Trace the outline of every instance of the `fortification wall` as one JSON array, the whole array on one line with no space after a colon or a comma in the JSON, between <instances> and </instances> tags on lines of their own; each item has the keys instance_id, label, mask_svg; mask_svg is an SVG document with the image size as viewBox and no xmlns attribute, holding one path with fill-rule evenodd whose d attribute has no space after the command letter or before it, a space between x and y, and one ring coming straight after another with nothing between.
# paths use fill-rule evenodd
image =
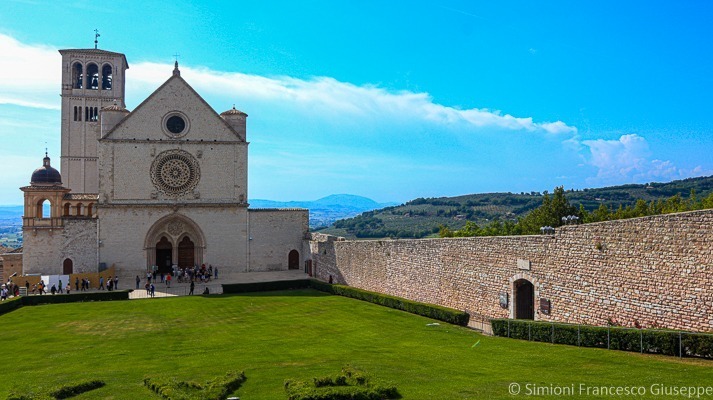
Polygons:
<instances>
[{"instance_id":1,"label":"fortification wall","mask_svg":"<svg viewBox=\"0 0 713 400\"><path fill-rule=\"evenodd\" d=\"M312 256L317 277L357 287L468 311L472 314L501 318L514 316L516 299L515 281L524 278L534 284L535 319L560 322L605 325L611 320L625 326L656 327L697 331L713 331L713 216L713 210L699 211L558 228L554 235L536 236L364 241L344 241L322 235L313 235ZM540 299L549 300L550 315L539 309ZM507 309L500 306L500 298L506 294L508 298Z\"/></svg>"}]
</instances>

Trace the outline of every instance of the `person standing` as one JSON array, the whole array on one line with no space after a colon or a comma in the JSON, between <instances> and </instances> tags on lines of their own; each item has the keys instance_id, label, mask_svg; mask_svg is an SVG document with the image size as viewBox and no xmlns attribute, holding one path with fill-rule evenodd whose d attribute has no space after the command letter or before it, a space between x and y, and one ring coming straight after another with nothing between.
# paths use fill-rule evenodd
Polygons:
<instances>
[{"instance_id":1,"label":"person standing","mask_svg":"<svg viewBox=\"0 0 713 400\"><path fill-rule=\"evenodd\" d=\"M169 289L171 286L171 282L172 278L171 274L168 274L166 277L166 284Z\"/></svg>"},{"instance_id":2,"label":"person standing","mask_svg":"<svg viewBox=\"0 0 713 400\"><path fill-rule=\"evenodd\" d=\"M191 280L190 287L189 295L193 295L194 290L195 286L195 284L193 280Z\"/></svg>"},{"instance_id":3,"label":"person standing","mask_svg":"<svg viewBox=\"0 0 713 400\"><path fill-rule=\"evenodd\" d=\"M150 286L150 296L153 297L155 296L155 287L153 283Z\"/></svg>"},{"instance_id":4,"label":"person standing","mask_svg":"<svg viewBox=\"0 0 713 400\"><path fill-rule=\"evenodd\" d=\"M0 291L0 301L4 301L7 299L8 295L8 291L5 285L3 285L1 290Z\"/></svg>"},{"instance_id":5,"label":"person standing","mask_svg":"<svg viewBox=\"0 0 713 400\"><path fill-rule=\"evenodd\" d=\"M136 275L135 281L136 283L136 288L138 291L140 283L141 279L140 279L139 275Z\"/></svg>"},{"instance_id":6,"label":"person standing","mask_svg":"<svg viewBox=\"0 0 713 400\"><path fill-rule=\"evenodd\" d=\"M26 280L25 286L27 290L28 295L30 291L30 285L29 281Z\"/></svg>"},{"instance_id":7,"label":"person standing","mask_svg":"<svg viewBox=\"0 0 713 400\"><path fill-rule=\"evenodd\" d=\"M118 290L118 283L119 279L118 276L115 275L114 280L114 290Z\"/></svg>"},{"instance_id":8,"label":"person standing","mask_svg":"<svg viewBox=\"0 0 713 400\"><path fill-rule=\"evenodd\" d=\"M62 282L63 281L59 280L58 287L58 291L60 294L63 293L63 289Z\"/></svg>"},{"instance_id":9,"label":"person standing","mask_svg":"<svg viewBox=\"0 0 713 400\"><path fill-rule=\"evenodd\" d=\"M101 276L99 282L99 289L101 290L105 290L104 284L104 280L103 276Z\"/></svg>"},{"instance_id":10,"label":"person standing","mask_svg":"<svg viewBox=\"0 0 713 400\"><path fill-rule=\"evenodd\" d=\"M214 279L218 279L218 267L216 266L213 271L214 273Z\"/></svg>"},{"instance_id":11,"label":"person standing","mask_svg":"<svg viewBox=\"0 0 713 400\"><path fill-rule=\"evenodd\" d=\"M77 276L75 279L75 291L79 291L79 279Z\"/></svg>"}]
</instances>

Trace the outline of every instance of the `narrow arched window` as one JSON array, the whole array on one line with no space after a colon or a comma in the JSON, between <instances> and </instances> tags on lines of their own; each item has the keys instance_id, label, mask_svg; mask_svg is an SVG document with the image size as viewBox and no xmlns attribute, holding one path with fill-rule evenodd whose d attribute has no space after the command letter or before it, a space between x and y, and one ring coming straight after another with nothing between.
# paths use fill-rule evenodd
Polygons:
<instances>
[{"instance_id":1,"label":"narrow arched window","mask_svg":"<svg viewBox=\"0 0 713 400\"><path fill-rule=\"evenodd\" d=\"M66 216L70 216L70 205L69 203L65 203L64 206L64 210L63 215Z\"/></svg>"},{"instance_id":2,"label":"narrow arched window","mask_svg":"<svg viewBox=\"0 0 713 400\"><path fill-rule=\"evenodd\" d=\"M86 216L91 217L93 217L93 203L89 203L86 210Z\"/></svg>"},{"instance_id":3,"label":"narrow arched window","mask_svg":"<svg viewBox=\"0 0 713 400\"><path fill-rule=\"evenodd\" d=\"M72 71L72 76L73 88L78 89L84 88L83 87L83 69L82 64L77 62L78 63L73 64Z\"/></svg>"},{"instance_id":4,"label":"narrow arched window","mask_svg":"<svg viewBox=\"0 0 713 400\"><path fill-rule=\"evenodd\" d=\"M96 64L89 64L86 71L87 75L87 86L89 89L96 90L99 88L99 72L98 68Z\"/></svg>"},{"instance_id":5,"label":"narrow arched window","mask_svg":"<svg viewBox=\"0 0 713 400\"><path fill-rule=\"evenodd\" d=\"M37 218L41 218L46 219L51 217L51 204L49 200L47 199L43 199L37 202L37 207L36 212L35 214Z\"/></svg>"},{"instance_id":6,"label":"narrow arched window","mask_svg":"<svg viewBox=\"0 0 713 400\"><path fill-rule=\"evenodd\" d=\"M74 116L73 120L76 121L78 120L78 115L77 106L74 106L73 111L74 109Z\"/></svg>"},{"instance_id":7,"label":"narrow arched window","mask_svg":"<svg viewBox=\"0 0 713 400\"><path fill-rule=\"evenodd\" d=\"M112 69L111 65L107 64L105 64L102 68L102 90L110 90L112 87L112 80L113 78L112 73Z\"/></svg>"},{"instance_id":8,"label":"narrow arched window","mask_svg":"<svg viewBox=\"0 0 713 400\"><path fill-rule=\"evenodd\" d=\"M83 205L84 204L80 203L76 205L76 216L82 216L83 209Z\"/></svg>"},{"instance_id":9,"label":"narrow arched window","mask_svg":"<svg viewBox=\"0 0 713 400\"><path fill-rule=\"evenodd\" d=\"M83 120L88 121L89 121L89 107L85 107L85 119Z\"/></svg>"}]
</instances>

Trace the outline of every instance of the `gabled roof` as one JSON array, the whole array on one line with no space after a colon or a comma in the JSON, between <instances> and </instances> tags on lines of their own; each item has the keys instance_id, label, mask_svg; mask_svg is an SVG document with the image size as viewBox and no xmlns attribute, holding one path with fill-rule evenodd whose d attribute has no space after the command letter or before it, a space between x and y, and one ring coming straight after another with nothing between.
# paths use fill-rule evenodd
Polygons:
<instances>
[{"instance_id":1,"label":"gabled roof","mask_svg":"<svg viewBox=\"0 0 713 400\"><path fill-rule=\"evenodd\" d=\"M148 104L150 104L159 93L172 82L176 80L186 87L194 96L210 110L215 117L215 119L225 126L236 138L240 138L240 136L225 119L224 119L204 100L202 96L196 92L188 82L187 82L178 74L174 70L174 74L153 92L130 113L123 118L119 123L111 129L103 139L111 139L112 134L123 126L125 122L130 120L135 113L143 108Z\"/></svg>"}]
</instances>

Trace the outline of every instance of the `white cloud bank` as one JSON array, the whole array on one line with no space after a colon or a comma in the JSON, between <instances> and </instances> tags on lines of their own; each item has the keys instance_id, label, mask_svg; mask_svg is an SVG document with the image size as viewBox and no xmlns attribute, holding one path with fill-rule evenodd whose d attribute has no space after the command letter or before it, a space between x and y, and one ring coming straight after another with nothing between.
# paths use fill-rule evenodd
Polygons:
<instances>
[{"instance_id":1,"label":"white cloud bank","mask_svg":"<svg viewBox=\"0 0 713 400\"><path fill-rule=\"evenodd\" d=\"M581 143L589 149L590 155L588 163L598 169L597 178L590 178L589 181L601 184L628 182L642 182L656 180L670 180L706 174L701 165L691 169L684 169L676 167L672 162L656 159L651 159L651 152L647 140L636 134L626 134L615 140L586 140Z\"/></svg>"},{"instance_id":2,"label":"white cloud bank","mask_svg":"<svg viewBox=\"0 0 713 400\"><path fill-rule=\"evenodd\" d=\"M413 124L438 128L439 132L472 132L468 140L477 141L479 131L526 132L559 140L563 150L584 157L586 167L590 168L588 184L616 184L657 179L675 179L705 173L700 167L688 170L678 168L670 161L653 158L646 139L636 134L628 134L614 140L581 140L576 127L561 121L549 122L536 122L530 117L518 117L498 111L485 108L460 109L435 103L429 94L390 90L372 85L356 85L327 77L300 79L287 76L268 77L231 72L216 71L205 68L181 67L182 74L200 94L228 102L236 99L253 99L269 104L278 104L291 112L340 126L356 121L368 120L382 134L392 134L388 126ZM0 103L24 107L55 110L59 108L60 56L55 47L21 43L12 37L0 34L0 53L6 55L0 59ZM128 72L127 93L142 99L166 80L172 70L172 65L150 62L132 63ZM512 151L538 151L535 149L520 149L503 138L503 146L513 146ZM362 132L354 130L351 134L358 135Z\"/></svg>"},{"instance_id":3,"label":"white cloud bank","mask_svg":"<svg viewBox=\"0 0 713 400\"><path fill-rule=\"evenodd\" d=\"M366 117L387 117L391 119L414 119L444 125L463 124L478 128L489 127L509 130L538 131L554 134L575 133L576 129L561 121L551 122L534 122L532 118L517 117L497 111L476 108L463 110L434 103L429 94L404 91L393 92L373 85L358 86L328 77L316 77L307 80L288 77L266 77L239 73L215 71L203 68L191 68L181 67L182 73L199 92L218 94L234 93L264 100L277 100L294 103L297 107L336 114L348 114ZM61 62L57 49L50 46L24 44L9 36L0 34L0 52L9 56L0 58L0 104L11 104L27 107L54 109L60 108L56 98L60 80L60 69L55 67ZM158 63L145 62L132 64L130 71L130 86L146 84L156 87L166 79L170 66Z\"/></svg>"}]
</instances>

